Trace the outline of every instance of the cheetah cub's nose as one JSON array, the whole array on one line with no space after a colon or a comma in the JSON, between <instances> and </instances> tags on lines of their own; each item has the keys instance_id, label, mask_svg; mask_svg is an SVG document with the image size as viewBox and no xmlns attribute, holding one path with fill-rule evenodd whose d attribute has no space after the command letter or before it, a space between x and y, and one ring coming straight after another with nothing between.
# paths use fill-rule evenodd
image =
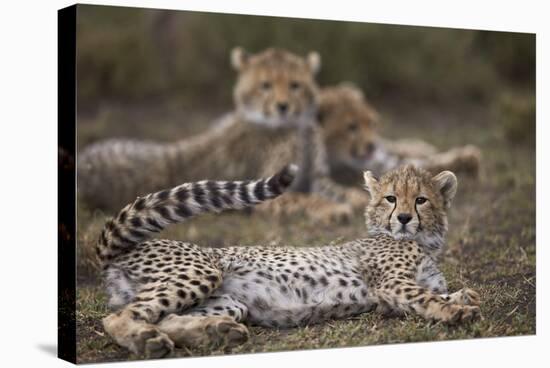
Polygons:
<instances>
[{"instance_id":1,"label":"cheetah cub's nose","mask_svg":"<svg viewBox=\"0 0 550 368\"><path fill-rule=\"evenodd\" d=\"M374 143L372 142L368 142L365 147L366 155L369 156L375 151L376 147Z\"/></svg>"},{"instance_id":2,"label":"cheetah cub's nose","mask_svg":"<svg viewBox=\"0 0 550 368\"><path fill-rule=\"evenodd\" d=\"M277 105L277 107L280 113L284 115L287 112L288 108L288 103L284 102L279 102Z\"/></svg>"},{"instance_id":3,"label":"cheetah cub's nose","mask_svg":"<svg viewBox=\"0 0 550 368\"><path fill-rule=\"evenodd\" d=\"M397 217L400 223L404 225L408 223L412 218L412 216L410 214L406 213L402 213L397 216Z\"/></svg>"}]
</instances>

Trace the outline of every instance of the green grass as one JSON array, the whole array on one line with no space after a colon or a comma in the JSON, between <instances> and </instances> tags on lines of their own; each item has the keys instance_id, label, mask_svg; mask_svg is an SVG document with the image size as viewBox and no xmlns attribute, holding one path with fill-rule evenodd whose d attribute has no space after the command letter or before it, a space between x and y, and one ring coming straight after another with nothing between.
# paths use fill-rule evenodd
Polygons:
<instances>
[{"instance_id":1,"label":"green grass","mask_svg":"<svg viewBox=\"0 0 550 368\"><path fill-rule=\"evenodd\" d=\"M389 318L370 313L346 320L331 321L318 325L286 330L278 330L250 327L251 337L247 343L228 351L218 347L176 351L176 356L196 356L352 346L534 334L536 318L535 301L535 148L527 143L535 140L523 140L518 144L511 144L508 129L490 110L483 107L451 108L397 106L392 104L379 106L386 114L385 135L396 137L421 137L442 148L465 143L477 144L482 148L484 157L482 174L478 180L459 176L459 190L449 217L448 247L440 264L453 291L466 285L480 292L482 300L481 308L483 319L474 323L452 327L437 323L431 323L411 315L399 318ZM335 226L320 226L299 218L276 220L267 215L231 214L198 218L186 224L170 228L161 235L166 238L190 240L209 246L262 243L266 244L321 245L365 236L364 222L361 213L350 224ZM100 320L107 314L106 301L93 264L90 260L91 249L105 218L104 214L79 207L78 233L79 271L77 301L77 329L79 362L138 359L144 357L134 356L115 344L103 331ZM162 138L167 134L158 127L143 129L140 122L132 121L139 126L134 130L150 138ZM528 126L535 122L523 120L518 123ZM84 125L81 133L87 133L90 126Z\"/></svg>"}]
</instances>

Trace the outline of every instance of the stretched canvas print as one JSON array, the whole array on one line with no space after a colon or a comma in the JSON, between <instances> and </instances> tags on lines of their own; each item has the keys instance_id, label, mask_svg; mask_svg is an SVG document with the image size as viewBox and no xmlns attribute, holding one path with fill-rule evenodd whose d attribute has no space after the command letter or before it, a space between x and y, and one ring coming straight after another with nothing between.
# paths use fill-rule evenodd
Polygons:
<instances>
[{"instance_id":1,"label":"stretched canvas print","mask_svg":"<svg viewBox=\"0 0 550 368\"><path fill-rule=\"evenodd\" d=\"M75 5L59 12L59 356L79 363L312 349L535 334L535 34L516 33L87 5Z\"/></svg>"}]
</instances>

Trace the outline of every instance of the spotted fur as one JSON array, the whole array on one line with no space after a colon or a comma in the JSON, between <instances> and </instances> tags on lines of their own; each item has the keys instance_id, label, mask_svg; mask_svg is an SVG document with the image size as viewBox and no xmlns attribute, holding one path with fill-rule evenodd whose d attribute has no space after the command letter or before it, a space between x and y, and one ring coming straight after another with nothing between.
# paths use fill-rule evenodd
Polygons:
<instances>
[{"instance_id":1,"label":"spotted fur","mask_svg":"<svg viewBox=\"0 0 550 368\"><path fill-rule=\"evenodd\" d=\"M238 246L223 248L210 248L175 240L145 240L168 224L184 220L195 214L229 208L236 209L277 195L289 186L294 174L290 168L267 180L235 183L206 182L184 185L141 198L123 209L117 217L107 223L98 245L98 253L104 262L111 307L118 309L103 320L105 330L121 345L135 352L157 357L169 354L175 346L194 346L213 343L234 346L248 339L248 331L243 322L270 327L283 328L308 325L331 319L345 318L377 308L382 312L415 313L425 318L451 323L470 320L479 316L479 296L467 288L447 296L446 281L435 263L442 249L447 228L446 214L456 190L456 178L451 172L443 172L434 177L419 169L409 166L376 179L370 172L365 173L365 184L371 196L366 212L369 237L341 244L299 248L295 247Z\"/></svg>"}]
</instances>

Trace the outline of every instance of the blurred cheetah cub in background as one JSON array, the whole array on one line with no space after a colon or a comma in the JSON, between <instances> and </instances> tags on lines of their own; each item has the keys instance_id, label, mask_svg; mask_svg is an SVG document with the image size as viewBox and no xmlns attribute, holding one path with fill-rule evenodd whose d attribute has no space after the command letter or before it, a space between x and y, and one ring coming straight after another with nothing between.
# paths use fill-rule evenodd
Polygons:
<instances>
[{"instance_id":1,"label":"blurred cheetah cub in background","mask_svg":"<svg viewBox=\"0 0 550 368\"><path fill-rule=\"evenodd\" d=\"M91 208L96 207L114 212L137 196L187 182L191 182L214 176L223 180L237 180L248 177L263 177L271 174L289 162L299 162L301 169L299 175L293 183L291 198L282 202L271 202L257 210L284 215L297 213L322 222L331 222L333 218L350 218L354 208L361 209L368 198L361 190L338 185L330 177L328 161L320 129L315 122L318 100L318 89L315 77L321 67L321 59L318 53L313 52L300 56L283 49L272 48L253 54L238 47L231 52L231 63L237 74L234 95L235 109L212 126L198 134L168 143L125 139L111 139L97 142L83 149L78 156L78 196Z\"/></svg>"},{"instance_id":2,"label":"blurred cheetah cub in background","mask_svg":"<svg viewBox=\"0 0 550 368\"><path fill-rule=\"evenodd\" d=\"M147 239L167 226L201 213L243 208L278 196L290 186L296 175L296 166L289 166L268 179L239 182L202 181L147 195L126 206L117 216L107 222L98 242L97 253L103 263L111 306L118 309L103 320L105 331L120 344L133 352L155 357L167 356L176 345L188 347L213 343L231 347L244 342L248 337L248 330L242 322L270 327L283 328L313 324L329 319L342 319L376 308L384 312L411 312L428 319L451 323L470 320L479 316L479 298L476 292L466 288L447 296L447 283L435 263L443 247L447 226L447 211L456 192L457 182L455 175L447 171L433 177L425 171L409 166L387 174L377 180L369 171L364 174L366 187L371 196L366 212L369 237L331 246L305 247L251 247L205 248L183 241Z\"/></svg>"},{"instance_id":3,"label":"blurred cheetah cub in background","mask_svg":"<svg viewBox=\"0 0 550 368\"><path fill-rule=\"evenodd\" d=\"M425 141L414 138L388 139L381 136L379 127L381 118L376 110L370 103L359 88L348 82L344 82L336 86L326 87L321 90L318 115L317 120L322 129L331 175L341 180L348 177L352 182L356 182L356 171L361 170L369 170L377 174L381 174L406 164L413 164L435 174L444 170L451 170L460 174L466 174L474 177L478 176L481 163L481 152L478 147L472 145L458 146L441 151L434 146Z\"/></svg>"}]
</instances>

